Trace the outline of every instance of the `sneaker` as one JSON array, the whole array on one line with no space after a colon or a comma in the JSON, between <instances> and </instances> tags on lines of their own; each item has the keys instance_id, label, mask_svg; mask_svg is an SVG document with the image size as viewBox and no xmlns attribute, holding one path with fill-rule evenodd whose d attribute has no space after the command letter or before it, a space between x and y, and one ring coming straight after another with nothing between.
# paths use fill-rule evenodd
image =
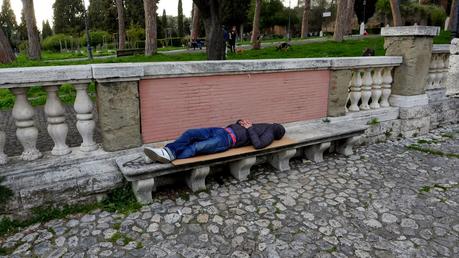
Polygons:
<instances>
[{"instance_id":1,"label":"sneaker","mask_svg":"<svg viewBox=\"0 0 459 258\"><path fill-rule=\"evenodd\" d=\"M166 150L163 148L157 148L145 147L144 150L145 155L150 159L164 164L166 163L170 163L171 162L171 158L170 157Z\"/></svg>"}]
</instances>

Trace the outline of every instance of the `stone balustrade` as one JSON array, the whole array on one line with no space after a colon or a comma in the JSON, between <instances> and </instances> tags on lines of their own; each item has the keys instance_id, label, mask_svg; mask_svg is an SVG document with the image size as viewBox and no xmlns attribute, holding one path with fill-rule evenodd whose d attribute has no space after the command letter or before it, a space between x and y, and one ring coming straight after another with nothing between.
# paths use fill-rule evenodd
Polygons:
<instances>
[{"instance_id":1,"label":"stone balustrade","mask_svg":"<svg viewBox=\"0 0 459 258\"><path fill-rule=\"evenodd\" d=\"M449 58L450 54L449 47L451 45L433 45L432 56L429 69L429 73L426 82L426 91L430 90L439 89L446 89L446 82L448 74L449 66Z\"/></svg>"},{"instance_id":2,"label":"stone balustrade","mask_svg":"<svg viewBox=\"0 0 459 258\"><path fill-rule=\"evenodd\" d=\"M38 150L36 146L39 133L34 123L35 111L27 98L27 92L30 87L36 85L42 85L47 94L46 102L44 109L47 121L47 132L53 141L54 145L50 155L61 156L70 154L71 150L66 143L68 128L65 116L65 108L58 96L59 87L65 83L69 83L73 84L77 93L74 104L74 108L76 112L77 122L76 126L82 138L82 143L78 151L87 152L96 150L98 147L93 138L95 130L95 122L93 118L93 111L94 105L88 94L87 90L88 86L91 81L92 72L89 66L70 66L68 67L7 69L3 69L2 76L3 84L0 88L8 88L15 96L15 101L12 113L16 127L16 136L23 148L20 158L25 161L32 161L40 158L44 155ZM5 133L0 130L0 164L6 164L8 159L4 153L4 149L6 140Z\"/></svg>"},{"instance_id":3,"label":"stone balustrade","mask_svg":"<svg viewBox=\"0 0 459 258\"><path fill-rule=\"evenodd\" d=\"M374 109L389 107L389 98L391 95L391 88L393 80L392 74L393 66L372 67L361 69L356 69L352 70L352 77L349 83L349 88L348 101L346 104L346 108L348 112L356 112Z\"/></svg>"}]
</instances>

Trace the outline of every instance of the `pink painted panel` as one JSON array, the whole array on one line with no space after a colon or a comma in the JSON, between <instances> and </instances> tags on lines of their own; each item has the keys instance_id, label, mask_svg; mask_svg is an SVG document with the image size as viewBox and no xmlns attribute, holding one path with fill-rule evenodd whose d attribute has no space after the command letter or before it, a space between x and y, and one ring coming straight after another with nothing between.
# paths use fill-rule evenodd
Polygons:
<instances>
[{"instance_id":1,"label":"pink painted panel","mask_svg":"<svg viewBox=\"0 0 459 258\"><path fill-rule=\"evenodd\" d=\"M327 115L328 92L329 82L329 71L304 71L300 72L286 72L259 74L231 75L217 76L174 78L142 80L139 87L140 95L142 136L144 143L148 143L174 139L187 129L205 127L222 127L232 123L242 118L250 119L256 123L267 122L273 122L282 123L322 118Z\"/></svg>"}]
</instances>

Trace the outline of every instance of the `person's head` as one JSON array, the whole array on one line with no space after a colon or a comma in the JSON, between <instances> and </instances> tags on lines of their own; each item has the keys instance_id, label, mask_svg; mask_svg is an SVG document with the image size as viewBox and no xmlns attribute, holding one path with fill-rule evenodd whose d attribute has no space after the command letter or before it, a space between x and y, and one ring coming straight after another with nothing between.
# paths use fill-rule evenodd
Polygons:
<instances>
[{"instance_id":1,"label":"person's head","mask_svg":"<svg viewBox=\"0 0 459 258\"><path fill-rule=\"evenodd\" d=\"M280 140L285 134L285 128L280 124L275 123L271 126L273 126L274 136L275 140Z\"/></svg>"}]
</instances>

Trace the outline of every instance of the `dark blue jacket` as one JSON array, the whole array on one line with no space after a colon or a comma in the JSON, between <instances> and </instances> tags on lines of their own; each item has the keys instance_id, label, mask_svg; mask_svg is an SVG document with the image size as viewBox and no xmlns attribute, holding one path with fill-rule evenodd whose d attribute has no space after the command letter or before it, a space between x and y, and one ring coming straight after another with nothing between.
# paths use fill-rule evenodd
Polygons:
<instances>
[{"instance_id":1,"label":"dark blue jacket","mask_svg":"<svg viewBox=\"0 0 459 258\"><path fill-rule=\"evenodd\" d=\"M243 128L240 124L236 123L228 126L230 128L234 131L236 138L236 143L234 147L240 147L244 146L253 145L255 149L260 149L265 147L271 144L274 140L278 140L282 138L285 133L285 129L282 125L278 124L272 124L264 123L254 124L249 129Z\"/></svg>"}]
</instances>

